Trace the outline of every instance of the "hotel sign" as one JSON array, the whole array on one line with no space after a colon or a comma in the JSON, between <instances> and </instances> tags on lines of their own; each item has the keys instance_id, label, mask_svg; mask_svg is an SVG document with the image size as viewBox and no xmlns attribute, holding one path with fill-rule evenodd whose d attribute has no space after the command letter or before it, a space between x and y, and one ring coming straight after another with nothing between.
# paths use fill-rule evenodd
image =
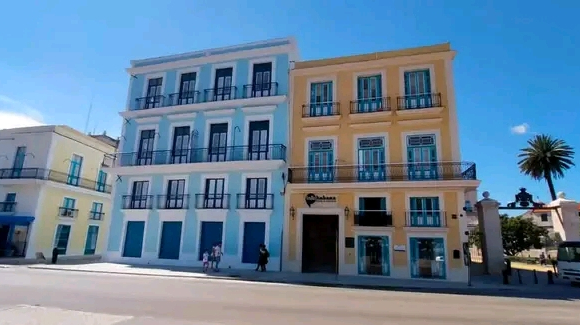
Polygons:
<instances>
[{"instance_id":1,"label":"hotel sign","mask_svg":"<svg viewBox=\"0 0 580 325\"><path fill-rule=\"evenodd\" d=\"M317 195L313 193L310 193L306 194L305 199L306 204L310 207L315 203L336 203L337 201L337 197L335 196Z\"/></svg>"}]
</instances>

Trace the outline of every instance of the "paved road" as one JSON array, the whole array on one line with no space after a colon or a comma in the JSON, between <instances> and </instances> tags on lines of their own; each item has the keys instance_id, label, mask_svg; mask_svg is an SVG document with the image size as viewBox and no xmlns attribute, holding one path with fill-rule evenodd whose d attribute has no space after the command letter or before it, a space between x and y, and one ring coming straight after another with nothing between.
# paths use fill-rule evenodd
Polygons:
<instances>
[{"instance_id":1,"label":"paved road","mask_svg":"<svg viewBox=\"0 0 580 325\"><path fill-rule=\"evenodd\" d=\"M384 291L373 291L266 284L259 284L198 279L180 279L114 275L107 275L11 268L0 270L0 325L26 325L31 324L54 325L83 324L114 325L242 325L329 324L338 325L342 324L437 325L520 324L531 325L542 324L577 325L580 301L550 300L465 296Z\"/></svg>"}]
</instances>

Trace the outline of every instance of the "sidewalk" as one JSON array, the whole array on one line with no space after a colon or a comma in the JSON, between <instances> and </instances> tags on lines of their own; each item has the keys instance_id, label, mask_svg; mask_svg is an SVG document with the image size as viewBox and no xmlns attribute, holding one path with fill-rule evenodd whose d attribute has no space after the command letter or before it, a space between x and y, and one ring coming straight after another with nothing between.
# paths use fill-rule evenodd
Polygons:
<instances>
[{"instance_id":1,"label":"sidewalk","mask_svg":"<svg viewBox=\"0 0 580 325\"><path fill-rule=\"evenodd\" d=\"M538 291L546 290L546 285L539 284L534 286L514 285L501 285L501 279L489 277L475 277L472 282L472 286L462 283L445 281L406 279L397 279L382 277L352 276L321 274L310 274L283 272L256 272L252 270L242 270L224 269L218 272L203 273L201 268L176 267L142 266L108 263L95 263L82 265L37 265L27 266L31 269L56 270L113 274L134 275L216 280L223 280L302 285L383 290L412 291L421 291L437 293L464 294L479 294L503 292Z\"/></svg>"}]
</instances>

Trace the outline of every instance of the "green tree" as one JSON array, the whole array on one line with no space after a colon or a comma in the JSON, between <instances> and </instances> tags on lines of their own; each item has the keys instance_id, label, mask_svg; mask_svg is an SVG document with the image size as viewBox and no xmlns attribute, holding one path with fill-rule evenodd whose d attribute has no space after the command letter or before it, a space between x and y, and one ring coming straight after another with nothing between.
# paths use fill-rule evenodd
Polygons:
<instances>
[{"instance_id":1,"label":"green tree","mask_svg":"<svg viewBox=\"0 0 580 325\"><path fill-rule=\"evenodd\" d=\"M480 229L479 224L477 227L471 230L470 231L468 238L468 242L471 247L475 247L480 250L481 250L482 246L482 240L483 234Z\"/></svg>"},{"instance_id":2,"label":"green tree","mask_svg":"<svg viewBox=\"0 0 580 325\"><path fill-rule=\"evenodd\" d=\"M509 256L514 256L523 251L533 248L537 249L542 248L542 242L544 238L548 236L547 230L533 223L533 221L527 218L523 218L522 216L514 217L508 217L502 214L501 218L502 238L502 242L505 254Z\"/></svg>"},{"instance_id":3,"label":"green tree","mask_svg":"<svg viewBox=\"0 0 580 325\"><path fill-rule=\"evenodd\" d=\"M528 147L521 149L518 158L520 158L518 164L520 171L536 180L540 180L544 179L547 183L552 199L556 200L556 195L553 180L564 177L564 172L576 165L573 161L575 153L573 148L567 144L564 140L553 138L548 135L542 134L535 136L531 139L527 141Z\"/></svg>"}]
</instances>

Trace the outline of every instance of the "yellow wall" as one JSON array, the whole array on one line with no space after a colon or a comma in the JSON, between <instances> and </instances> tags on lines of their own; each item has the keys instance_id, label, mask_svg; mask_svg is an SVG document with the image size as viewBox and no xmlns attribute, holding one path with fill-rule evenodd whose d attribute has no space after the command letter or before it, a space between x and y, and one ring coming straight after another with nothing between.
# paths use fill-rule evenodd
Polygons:
<instances>
[{"instance_id":1,"label":"yellow wall","mask_svg":"<svg viewBox=\"0 0 580 325\"><path fill-rule=\"evenodd\" d=\"M52 249L54 244L56 228L58 224L64 224L71 225L71 232L66 255L83 255L84 251L88 227L90 225L95 225L99 226L96 254L100 254L104 248L109 222L108 218L110 217L106 212L110 211L110 199L98 197L94 195L86 195L73 190L65 190L49 186L45 186L44 191L44 198L41 203L42 208L37 216L34 227L40 227L36 239L35 252L42 252L47 257L51 255ZM77 217L73 219L59 217L59 209L63 204L63 200L66 196L77 200L75 208L78 209ZM89 214L93 201L103 203L103 210L105 213L103 220L98 221L94 220L89 220Z\"/></svg>"},{"instance_id":2,"label":"yellow wall","mask_svg":"<svg viewBox=\"0 0 580 325\"><path fill-rule=\"evenodd\" d=\"M57 178L63 183L53 182L45 186L42 192L40 213L36 217L34 227L38 227L34 244L35 252L43 252L46 256L50 256L54 245L56 227L59 223L72 225L66 255L83 255L89 225L99 225L96 254L100 254L104 248L108 231L111 194L98 192L94 190L104 153L113 153L115 148L100 141L85 135L77 131L64 126L57 126L54 133L49 156L48 168L61 174L63 179ZM66 184L71 159L73 154L82 156L83 160L79 187ZM72 219L59 217L58 213L65 197L76 199L77 218ZM103 203L103 220L88 220L93 201ZM109 186L112 182L112 178L110 175L106 181Z\"/></svg>"}]
</instances>

